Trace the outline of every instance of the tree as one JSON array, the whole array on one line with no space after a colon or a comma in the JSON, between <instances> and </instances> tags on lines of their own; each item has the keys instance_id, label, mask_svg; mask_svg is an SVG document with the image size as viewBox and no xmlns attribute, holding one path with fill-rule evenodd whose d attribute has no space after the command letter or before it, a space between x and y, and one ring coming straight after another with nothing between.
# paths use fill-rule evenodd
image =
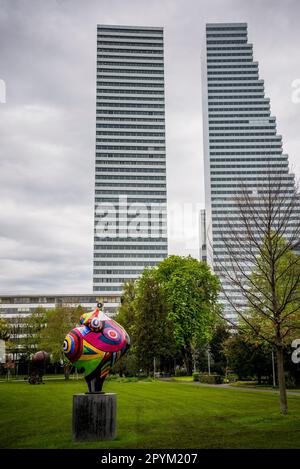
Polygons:
<instances>
[{"instance_id":1,"label":"tree","mask_svg":"<svg viewBox=\"0 0 300 469\"><path fill-rule=\"evenodd\" d=\"M135 345L136 323L136 311L134 301L136 297L137 290L137 286L136 281L130 280L123 285L123 290L121 302L116 319L116 321L122 325L130 336L132 342L130 351L133 352Z\"/></svg>"},{"instance_id":2,"label":"tree","mask_svg":"<svg viewBox=\"0 0 300 469\"><path fill-rule=\"evenodd\" d=\"M5 319L1 318L0 318L0 340L4 340L6 342L9 340L10 336L10 330L8 322Z\"/></svg>"},{"instance_id":3,"label":"tree","mask_svg":"<svg viewBox=\"0 0 300 469\"><path fill-rule=\"evenodd\" d=\"M214 371L221 375L225 375L227 366L227 359L226 355L224 351L224 346L225 342L229 339L230 335L230 330L229 332L228 324L224 321L218 321L215 326L209 346L209 352L211 356L213 364L212 367Z\"/></svg>"},{"instance_id":4,"label":"tree","mask_svg":"<svg viewBox=\"0 0 300 469\"><path fill-rule=\"evenodd\" d=\"M78 324L80 316L84 313L84 309L80 306L75 308L69 307L57 307L54 309L47 311L47 316L46 327L41 330L40 337L39 347L51 354L51 361L55 363L59 362L64 364L64 368L65 378L68 379L72 368L72 366L65 358L63 350L63 345L64 339L68 332Z\"/></svg>"},{"instance_id":5,"label":"tree","mask_svg":"<svg viewBox=\"0 0 300 469\"><path fill-rule=\"evenodd\" d=\"M169 307L166 290L162 284L160 284L157 278L157 273L155 269L145 269L137 284L137 291L134 303L136 312L136 327L135 338L137 346L136 349L138 360L144 363L147 373L153 369L154 359L156 359L163 369L165 362L176 355L176 350L173 332L174 326L169 316Z\"/></svg>"},{"instance_id":6,"label":"tree","mask_svg":"<svg viewBox=\"0 0 300 469\"><path fill-rule=\"evenodd\" d=\"M250 377L257 377L258 383L260 385L262 376L267 376L270 382L272 373L271 350L270 346L268 344L259 342L249 341L245 334L239 333L241 334L235 334L226 340L223 348L225 356L226 356L229 368L237 374L240 379L246 379Z\"/></svg>"},{"instance_id":7,"label":"tree","mask_svg":"<svg viewBox=\"0 0 300 469\"><path fill-rule=\"evenodd\" d=\"M220 225L220 232L224 249L227 255L226 262L218 260L223 281L240 293L246 303L246 307L240 306L224 287L223 292L227 300L240 318L239 324L234 327L250 328L255 339L266 342L276 350L281 412L285 414L288 410L284 366L284 349L288 341L299 327L300 297L300 258L296 251L299 247L300 239L299 195L296 188L291 189L291 185L286 183L286 175L282 176L278 173L274 174L269 173L267 184L259 186L252 192L246 187L242 185L238 195L234 200L236 219L232 220L228 217L225 224L226 230Z\"/></svg>"},{"instance_id":8,"label":"tree","mask_svg":"<svg viewBox=\"0 0 300 469\"><path fill-rule=\"evenodd\" d=\"M167 361L171 359L176 354L176 350L171 321L167 318L169 310L165 289L159 284L155 269L145 269L139 280L135 282L127 282L124 287L122 302L118 315L116 319L127 331L131 339L131 343L130 354L123 361L124 365L129 364L129 369L143 368L148 375L153 370L154 358L157 362L157 366L163 369L167 366ZM126 371L119 367L120 372Z\"/></svg>"},{"instance_id":9,"label":"tree","mask_svg":"<svg viewBox=\"0 0 300 469\"><path fill-rule=\"evenodd\" d=\"M160 365L161 370L169 369L171 360L173 365L175 359L183 357L186 368L189 373L195 368L200 347L207 344L211 338L215 326L219 281L211 272L208 265L190 257L171 256L160 263L153 269L145 269L140 279L135 282L125 284L123 298L117 319L127 330L131 338L132 347L130 354L135 353L138 363L148 372L153 369L154 357Z\"/></svg>"},{"instance_id":10,"label":"tree","mask_svg":"<svg viewBox=\"0 0 300 469\"><path fill-rule=\"evenodd\" d=\"M10 318L8 325L9 325L9 334L10 336L7 344L8 353L12 355L12 359L14 362L17 356L24 351L22 346L23 334L23 325L24 317L21 315L14 315L14 317Z\"/></svg>"},{"instance_id":11,"label":"tree","mask_svg":"<svg viewBox=\"0 0 300 469\"><path fill-rule=\"evenodd\" d=\"M207 264L199 261L190 257L171 256L159 264L157 270L157 276L159 280L165 287L167 294L167 299L170 306L168 317L172 322L175 340L177 345L182 351L186 368L189 374L196 367L197 351L203 344L208 344L211 338L216 319L216 314L218 307L217 301L219 289L219 282L216 276L212 274Z\"/></svg>"},{"instance_id":12,"label":"tree","mask_svg":"<svg viewBox=\"0 0 300 469\"><path fill-rule=\"evenodd\" d=\"M47 313L45 309L39 306L31 315L22 318L22 338L20 342L20 346L22 350L25 355L26 359L29 359L31 355L37 351L39 346L41 333L46 324L47 320Z\"/></svg>"}]
</instances>

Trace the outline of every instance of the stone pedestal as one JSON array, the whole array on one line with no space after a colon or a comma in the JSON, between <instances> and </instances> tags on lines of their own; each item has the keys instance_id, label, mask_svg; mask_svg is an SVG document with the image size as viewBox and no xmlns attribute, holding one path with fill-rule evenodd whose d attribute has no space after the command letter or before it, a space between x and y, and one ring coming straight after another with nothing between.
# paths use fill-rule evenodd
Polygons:
<instances>
[{"instance_id":1,"label":"stone pedestal","mask_svg":"<svg viewBox=\"0 0 300 469\"><path fill-rule=\"evenodd\" d=\"M116 394L112 393L92 393L78 394L73 396L73 422L72 426L73 436L73 441L89 441L110 440L116 437Z\"/></svg>"}]
</instances>

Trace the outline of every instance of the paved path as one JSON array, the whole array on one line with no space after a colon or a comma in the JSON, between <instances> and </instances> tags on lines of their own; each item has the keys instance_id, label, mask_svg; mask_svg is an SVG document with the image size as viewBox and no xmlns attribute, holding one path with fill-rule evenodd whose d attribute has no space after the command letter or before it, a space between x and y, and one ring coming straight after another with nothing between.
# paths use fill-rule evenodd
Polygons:
<instances>
[{"instance_id":1,"label":"paved path","mask_svg":"<svg viewBox=\"0 0 300 469\"><path fill-rule=\"evenodd\" d=\"M170 382L174 382L182 384L199 386L201 387L222 388L234 390L238 390L253 391L258 392L273 393L277 394L279 393L278 389L262 389L246 386L234 386L227 384L217 384L219 385L212 384L202 383L194 381L182 381L178 380L178 381L171 378L157 378L161 381ZM300 392L294 391L287 391L288 396L289 395L294 395L300 397Z\"/></svg>"}]
</instances>

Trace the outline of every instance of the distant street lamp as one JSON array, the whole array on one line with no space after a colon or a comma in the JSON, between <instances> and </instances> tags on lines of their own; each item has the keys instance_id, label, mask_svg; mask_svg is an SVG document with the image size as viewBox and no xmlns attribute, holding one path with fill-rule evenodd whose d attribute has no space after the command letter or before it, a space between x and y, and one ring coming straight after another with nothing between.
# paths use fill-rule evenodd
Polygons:
<instances>
[{"instance_id":1,"label":"distant street lamp","mask_svg":"<svg viewBox=\"0 0 300 469\"><path fill-rule=\"evenodd\" d=\"M209 376L211 374L210 369L210 364L211 366L210 359L210 348L209 346L207 350L208 362L208 372Z\"/></svg>"}]
</instances>

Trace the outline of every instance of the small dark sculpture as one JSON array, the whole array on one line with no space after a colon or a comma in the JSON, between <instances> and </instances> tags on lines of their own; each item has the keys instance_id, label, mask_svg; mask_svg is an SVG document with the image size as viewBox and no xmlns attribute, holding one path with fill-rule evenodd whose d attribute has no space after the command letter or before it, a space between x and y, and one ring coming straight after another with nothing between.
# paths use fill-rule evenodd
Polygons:
<instances>
[{"instance_id":1,"label":"small dark sculpture","mask_svg":"<svg viewBox=\"0 0 300 469\"><path fill-rule=\"evenodd\" d=\"M43 377L45 370L45 366L50 356L47 352L43 351L38 351L32 356L30 366L28 382L31 384L44 384L43 381Z\"/></svg>"},{"instance_id":2,"label":"small dark sculpture","mask_svg":"<svg viewBox=\"0 0 300 469\"><path fill-rule=\"evenodd\" d=\"M127 333L118 323L111 319L101 310L102 304L98 303L95 311L83 314L80 319L80 325L69 332L64 341L64 351L65 355L74 365L80 371L84 371L86 381L88 385L89 392L101 392L104 380L117 361L126 353L130 345L130 339Z\"/></svg>"}]
</instances>

